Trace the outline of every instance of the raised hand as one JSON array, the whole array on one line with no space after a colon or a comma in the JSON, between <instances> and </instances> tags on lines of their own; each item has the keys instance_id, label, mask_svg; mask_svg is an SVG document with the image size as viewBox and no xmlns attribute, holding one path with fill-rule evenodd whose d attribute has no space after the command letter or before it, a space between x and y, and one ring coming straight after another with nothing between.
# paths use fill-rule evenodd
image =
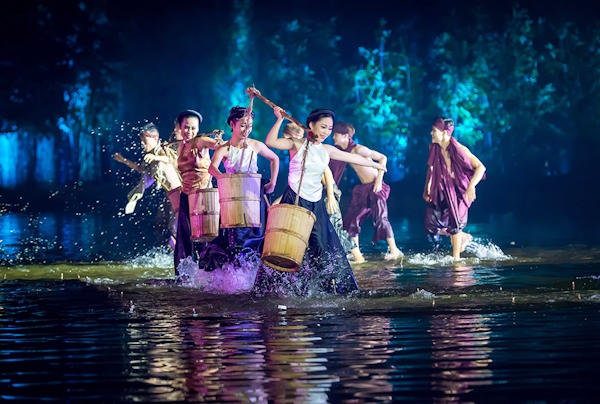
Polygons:
<instances>
[{"instance_id":1,"label":"raised hand","mask_svg":"<svg viewBox=\"0 0 600 404\"><path fill-rule=\"evenodd\" d=\"M277 106L274 108L274 112L278 120L282 120L285 118L283 114L283 112L286 112L283 109Z\"/></svg>"},{"instance_id":2,"label":"raised hand","mask_svg":"<svg viewBox=\"0 0 600 404\"><path fill-rule=\"evenodd\" d=\"M149 153L144 156L144 161L148 164L156 160L157 160L157 156L151 153Z\"/></svg>"},{"instance_id":3,"label":"raised hand","mask_svg":"<svg viewBox=\"0 0 600 404\"><path fill-rule=\"evenodd\" d=\"M251 97L252 97L256 94L261 95L260 91L254 87L248 87L246 91L247 94Z\"/></svg>"}]
</instances>

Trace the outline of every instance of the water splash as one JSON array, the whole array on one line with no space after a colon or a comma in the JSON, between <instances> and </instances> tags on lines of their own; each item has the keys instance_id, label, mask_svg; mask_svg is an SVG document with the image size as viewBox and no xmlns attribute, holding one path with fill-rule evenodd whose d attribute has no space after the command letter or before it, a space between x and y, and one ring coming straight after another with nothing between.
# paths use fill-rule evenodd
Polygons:
<instances>
[{"instance_id":1,"label":"water splash","mask_svg":"<svg viewBox=\"0 0 600 404\"><path fill-rule=\"evenodd\" d=\"M410 256L406 259L407 263L414 265L423 266L453 266L455 262L451 255L445 255L441 253L427 253L429 254L421 253L417 253L417 254Z\"/></svg>"},{"instance_id":2,"label":"water splash","mask_svg":"<svg viewBox=\"0 0 600 404\"><path fill-rule=\"evenodd\" d=\"M411 298L424 300L425 299L432 299L436 298L436 295L423 289L418 289L417 291L410 295Z\"/></svg>"},{"instance_id":3,"label":"water splash","mask_svg":"<svg viewBox=\"0 0 600 404\"><path fill-rule=\"evenodd\" d=\"M491 241L478 238L475 238L466 246L465 251L472 254L476 255L479 259L486 260L493 260L498 261L511 260L514 258L510 256L505 254L500 248L500 247L492 243Z\"/></svg>"},{"instance_id":4,"label":"water splash","mask_svg":"<svg viewBox=\"0 0 600 404\"><path fill-rule=\"evenodd\" d=\"M251 291L253 287L258 269L261 264L259 255L255 253L238 255L235 263L226 263L222 268L218 268L213 271L208 272L198 266L190 256L180 262L178 270L184 286L202 290L206 292L218 294L234 294L245 293Z\"/></svg>"},{"instance_id":5,"label":"water splash","mask_svg":"<svg viewBox=\"0 0 600 404\"><path fill-rule=\"evenodd\" d=\"M135 268L173 268L173 254L172 250L168 247L155 247L150 250L144 254L134 258L129 261L125 265Z\"/></svg>"}]
</instances>

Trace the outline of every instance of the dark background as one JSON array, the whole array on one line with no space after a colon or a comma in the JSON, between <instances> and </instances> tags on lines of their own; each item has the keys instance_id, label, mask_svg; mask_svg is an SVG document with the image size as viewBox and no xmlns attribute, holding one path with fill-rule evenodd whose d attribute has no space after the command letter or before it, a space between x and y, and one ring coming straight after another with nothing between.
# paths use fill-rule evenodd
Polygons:
<instances>
[{"instance_id":1,"label":"dark background","mask_svg":"<svg viewBox=\"0 0 600 404\"><path fill-rule=\"evenodd\" d=\"M598 204L594 168L598 149L597 114L600 109L600 29L598 8L576 0L567 3L454 1L392 2L305 1L291 2L247 1L147 1L13 1L3 5L2 48L0 59L0 200L3 210L59 210L76 202L84 207L101 199L107 208L124 206L126 193L140 177L111 159L116 151L134 160L141 159L136 128L147 121L158 123L163 139L168 139L174 118L182 109L195 108L205 116L200 130L226 129L225 119L231 106L248 103L243 90L253 83L266 96L303 121L310 110L321 106L335 109L338 120L350 121L357 129L357 141L389 155L387 182L392 184L391 214L417 214L423 207L421 198L430 127L437 114L453 117L457 124L456 137L480 157L488 169L487 180L481 183L472 214L510 211L529 218L544 214L549 221L557 211L585 219ZM253 137L263 140L275 119L271 111L257 99ZM287 154L280 153L283 164L277 193L286 185ZM356 178L349 169L342 190L347 198Z\"/></svg>"}]
</instances>

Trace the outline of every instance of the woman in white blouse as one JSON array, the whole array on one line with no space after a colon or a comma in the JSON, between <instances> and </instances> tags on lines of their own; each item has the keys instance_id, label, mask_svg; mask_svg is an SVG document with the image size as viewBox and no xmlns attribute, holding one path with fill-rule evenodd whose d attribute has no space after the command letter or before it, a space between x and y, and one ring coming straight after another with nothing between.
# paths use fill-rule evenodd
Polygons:
<instances>
[{"instance_id":1,"label":"woman in white blouse","mask_svg":"<svg viewBox=\"0 0 600 404\"><path fill-rule=\"evenodd\" d=\"M335 115L331 110L319 109L313 110L307 119L306 126L309 130L305 139L287 138L277 138L284 119L281 109L277 106L274 110L277 120L266 138L266 145L271 148L281 150L289 150L290 154L288 185L283 194L280 203L294 204L298 190L303 166L304 170L299 196L299 206L312 211L317 218L311 233L308 246L299 273L291 275L303 284L301 293L308 293L318 291L344 293L359 290L340 241L330 221L323 199L323 188L321 179L328 165L330 158L355 164L372 167L385 171L385 167L373 161L354 154L344 152L334 147L323 143L332 133ZM254 290L258 292L268 287L269 278L266 271L259 271Z\"/></svg>"}]
</instances>

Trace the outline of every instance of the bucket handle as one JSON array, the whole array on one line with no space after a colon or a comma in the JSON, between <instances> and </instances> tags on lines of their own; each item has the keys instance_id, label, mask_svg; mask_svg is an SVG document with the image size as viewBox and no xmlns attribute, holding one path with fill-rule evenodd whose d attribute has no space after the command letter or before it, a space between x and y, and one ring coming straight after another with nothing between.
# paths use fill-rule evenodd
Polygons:
<instances>
[{"instance_id":1,"label":"bucket handle","mask_svg":"<svg viewBox=\"0 0 600 404\"><path fill-rule=\"evenodd\" d=\"M267 208L270 209L271 207L270 203L269 202L268 198L266 194L263 194L263 196L267 205Z\"/></svg>"}]
</instances>

